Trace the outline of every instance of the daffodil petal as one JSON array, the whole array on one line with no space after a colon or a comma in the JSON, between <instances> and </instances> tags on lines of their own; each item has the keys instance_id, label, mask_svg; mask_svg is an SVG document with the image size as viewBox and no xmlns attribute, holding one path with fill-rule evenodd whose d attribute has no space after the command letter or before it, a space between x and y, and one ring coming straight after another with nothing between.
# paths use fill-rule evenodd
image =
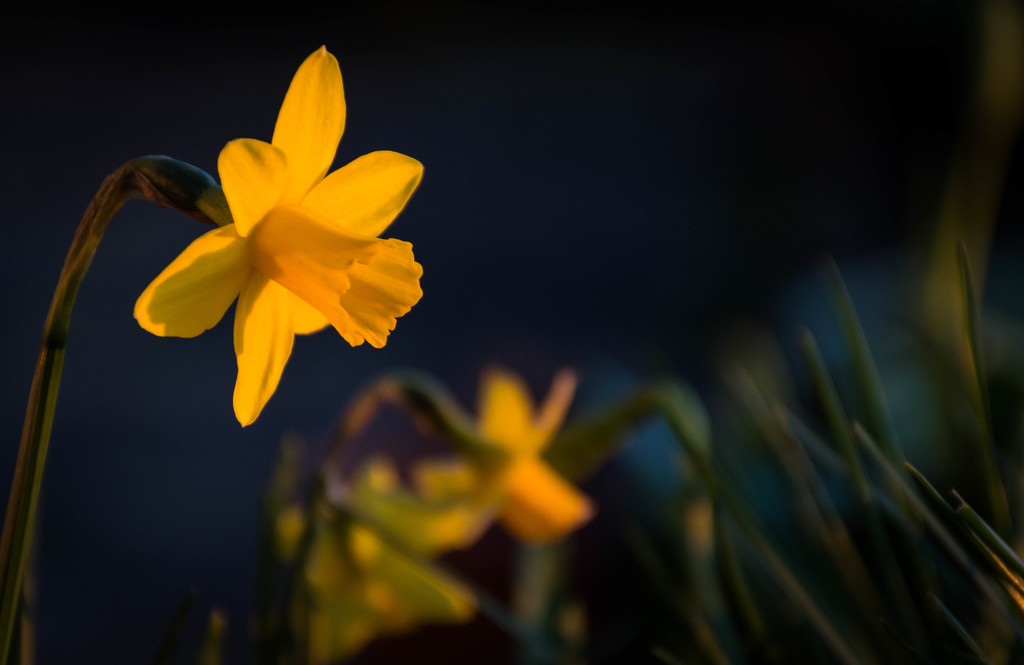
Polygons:
<instances>
[{"instance_id":1,"label":"daffodil petal","mask_svg":"<svg viewBox=\"0 0 1024 665\"><path fill-rule=\"evenodd\" d=\"M349 548L349 534L348 529L324 520L317 520L307 528L313 529L310 548L303 572L306 581L318 596L329 597L342 595L348 590L354 589L358 580L358 572L353 565L352 557L347 555Z\"/></svg>"},{"instance_id":2,"label":"daffodil petal","mask_svg":"<svg viewBox=\"0 0 1024 665\"><path fill-rule=\"evenodd\" d=\"M362 235L379 236L402 210L421 181L423 170L422 164L413 158L391 151L379 151L362 156L330 174L310 191L302 201L303 206L319 212L343 228Z\"/></svg>"},{"instance_id":3,"label":"daffodil petal","mask_svg":"<svg viewBox=\"0 0 1024 665\"><path fill-rule=\"evenodd\" d=\"M499 368L491 368L484 373L481 380L478 409L479 429L484 438L514 455L536 454L545 442L542 438L543 432L539 432L534 425L534 406L527 387L519 376Z\"/></svg>"},{"instance_id":4,"label":"daffodil petal","mask_svg":"<svg viewBox=\"0 0 1024 665\"><path fill-rule=\"evenodd\" d=\"M374 611L364 599L355 597L350 593L335 597L331 596L325 601L310 604L307 611L309 615L304 618L308 635L308 660L312 663L333 663L348 659L367 645L379 632Z\"/></svg>"},{"instance_id":5,"label":"daffodil petal","mask_svg":"<svg viewBox=\"0 0 1024 665\"><path fill-rule=\"evenodd\" d=\"M365 341L375 348L383 348L389 334L396 326L397 318L407 313L423 295L418 281L422 274L422 267L415 262L411 244L397 239L379 240L374 247L375 252L368 262L357 262L349 269L350 288L340 296L338 312L324 312L343 338L355 347Z\"/></svg>"},{"instance_id":6,"label":"daffodil petal","mask_svg":"<svg viewBox=\"0 0 1024 665\"><path fill-rule=\"evenodd\" d=\"M285 202L296 203L325 175L333 160L345 125L346 111L341 73L337 60L322 46L304 61L293 78L278 116L272 140L273 145L284 151L288 158L289 182Z\"/></svg>"},{"instance_id":7,"label":"daffodil petal","mask_svg":"<svg viewBox=\"0 0 1024 665\"><path fill-rule=\"evenodd\" d=\"M239 237L232 224L208 232L195 240L150 283L137 300L134 310L134 316L145 330L160 336L193 337L214 326L223 316L246 282L251 271L248 261L244 240Z\"/></svg>"},{"instance_id":8,"label":"daffodil petal","mask_svg":"<svg viewBox=\"0 0 1024 665\"><path fill-rule=\"evenodd\" d=\"M560 539L590 519L595 510L588 498L541 460L537 458L515 461L504 474L506 496L499 513L499 519L508 531L521 540L532 543L543 543Z\"/></svg>"},{"instance_id":9,"label":"daffodil petal","mask_svg":"<svg viewBox=\"0 0 1024 665\"><path fill-rule=\"evenodd\" d=\"M236 309L234 332L234 343L238 367L238 372L233 399L235 414L241 424L246 426L254 422L276 388L292 348L294 336L287 293L277 285L255 272L241 292Z\"/></svg>"},{"instance_id":10,"label":"daffodil petal","mask_svg":"<svg viewBox=\"0 0 1024 665\"><path fill-rule=\"evenodd\" d=\"M576 374L572 370L562 369L553 379L548 394L541 405L536 416L535 426L544 445L550 441L557 429L561 427L573 399L577 384Z\"/></svg>"},{"instance_id":11,"label":"daffodil petal","mask_svg":"<svg viewBox=\"0 0 1024 665\"><path fill-rule=\"evenodd\" d=\"M423 294L418 283L423 269L414 261L411 244L392 239L384 240L353 234L337 227L321 215L297 206L278 206L269 213L254 230L250 240L250 258L257 269L320 311L350 344L357 345L365 341L378 348L383 346L398 317L408 312Z\"/></svg>"},{"instance_id":12,"label":"daffodil petal","mask_svg":"<svg viewBox=\"0 0 1024 665\"><path fill-rule=\"evenodd\" d=\"M340 296L350 288L349 268L359 260L367 261L372 256L377 239L352 234L339 229L322 217L298 206L287 205L274 207L255 229L250 239L249 252L252 263L262 274L278 283L326 315L329 310L337 309Z\"/></svg>"},{"instance_id":13,"label":"daffodil petal","mask_svg":"<svg viewBox=\"0 0 1024 665\"><path fill-rule=\"evenodd\" d=\"M414 465L411 470L413 484L419 494L427 500L443 501L471 495L480 481L480 474L474 467L460 458L440 458L422 460Z\"/></svg>"},{"instance_id":14,"label":"daffodil petal","mask_svg":"<svg viewBox=\"0 0 1024 665\"><path fill-rule=\"evenodd\" d=\"M357 472L351 490L351 505L362 515L368 518L385 533L409 550L421 555L432 556L451 549L467 547L476 541L493 519L495 512L488 506L477 506L465 496L438 501L429 500L400 485L396 469L390 461L383 458L372 458Z\"/></svg>"},{"instance_id":15,"label":"daffodil petal","mask_svg":"<svg viewBox=\"0 0 1024 665\"><path fill-rule=\"evenodd\" d=\"M285 154L278 148L265 142L252 139L238 139L228 143L221 152L218 159L218 169L223 189L239 235L247 236L255 224L260 221L267 212L281 201L288 179Z\"/></svg>"},{"instance_id":16,"label":"daffodil petal","mask_svg":"<svg viewBox=\"0 0 1024 665\"><path fill-rule=\"evenodd\" d=\"M476 599L472 591L433 571L378 540L380 546L375 550L373 560L362 561L368 598L379 613L378 618L387 632L402 631L420 623L462 623L471 619L475 612ZM352 526L352 538L359 537L377 539L376 535L361 526Z\"/></svg>"},{"instance_id":17,"label":"daffodil petal","mask_svg":"<svg viewBox=\"0 0 1024 665\"><path fill-rule=\"evenodd\" d=\"M319 332L330 325L328 319L318 310L298 296L281 287L286 293L289 299L294 333L304 335Z\"/></svg>"}]
</instances>

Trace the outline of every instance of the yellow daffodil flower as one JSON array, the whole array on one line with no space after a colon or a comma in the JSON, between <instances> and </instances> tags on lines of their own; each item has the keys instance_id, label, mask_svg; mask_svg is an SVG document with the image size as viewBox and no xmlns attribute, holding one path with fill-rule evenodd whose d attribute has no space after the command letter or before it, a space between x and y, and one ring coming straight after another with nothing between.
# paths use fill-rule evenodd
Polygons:
<instances>
[{"instance_id":1,"label":"yellow daffodil flower","mask_svg":"<svg viewBox=\"0 0 1024 665\"><path fill-rule=\"evenodd\" d=\"M556 377L548 396L539 410L535 410L528 390L521 378L504 370L494 369L484 373L479 399L478 428L483 438L501 449L506 455L504 461L493 468L477 468L452 460L422 462L414 470L414 480L424 496L436 498L475 495L480 506L497 505L497 518L507 530L521 540L532 543L542 543L560 539L589 520L594 511L590 500L547 464L541 455L562 423L575 390L575 376L569 372L563 372Z\"/></svg>"},{"instance_id":2,"label":"yellow daffodil flower","mask_svg":"<svg viewBox=\"0 0 1024 665\"><path fill-rule=\"evenodd\" d=\"M354 347L366 341L376 348L383 347L398 318L408 312L422 295L419 282L422 271L408 242L378 237L402 210L423 177L420 162L389 150L370 153L327 175L344 129L346 112L341 74L336 58L322 47L303 62L292 81L279 114L271 143L250 139L231 140L220 153L218 167L222 185L234 222L198 237L144 291L135 305L135 316L142 328L161 336L193 337L214 326L237 297L233 338L238 367L233 403L236 416L243 426L253 422L275 390L297 334L311 334L331 325Z\"/></svg>"},{"instance_id":3,"label":"yellow daffodil flower","mask_svg":"<svg viewBox=\"0 0 1024 665\"><path fill-rule=\"evenodd\" d=\"M406 633L425 624L459 624L472 620L476 610L475 600L469 590L392 548L372 531L358 524L338 525L321 524L317 527L305 573L311 600L305 620L311 663L335 663L352 655L376 637Z\"/></svg>"},{"instance_id":4,"label":"yellow daffodil flower","mask_svg":"<svg viewBox=\"0 0 1024 665\"><path fill-rule=\"evenodd\" d=\"M315 513L311 547L303 571L310 601L303 620L309 641L310 658L312 663L332 663L352 655L376 637L405 633L424 624L452 624L468 622L475 614L477 604L471 591L454 580L429 567L429 561L454 548L466 546L487 523L479 520L479 513L463 503L425 500L400 484L395 467L385 459L373 459L360 469L343 501L358 516L370 520L386 537L362 524L319 511ZM283 511L277 518L278 550L287 561L295 556L306 517L296 508Z\"/></svg>"},{"instance_id":5,"label":"yellow daffodil flower","mask_svg":"<svg viewBox=\"0 0 1024 665\"><path fill-rule=\"evenodd\" d=\"M414 491L401 483L394 465L385 458L373 458L365 465L352 483L350 503L361 515L386 529L406 550L425 557L434 557L451 550L464 548L473 544L491 523L492 517L458 496L429 496L420 491Z\"/></svg>"}]
</instances>

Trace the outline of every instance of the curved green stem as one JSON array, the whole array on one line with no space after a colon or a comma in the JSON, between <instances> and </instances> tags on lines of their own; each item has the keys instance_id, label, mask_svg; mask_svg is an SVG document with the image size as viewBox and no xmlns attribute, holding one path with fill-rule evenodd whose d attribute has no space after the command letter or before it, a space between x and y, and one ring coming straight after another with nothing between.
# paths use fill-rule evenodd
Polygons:
<instances>
[{"instance_id":1,"label":"curved green stem","mask_svg":"<svg viewBox=\"0 0 1024 665\"><path fill-rule=\"evenodd\" d=\"M137 198L151 201L161 206L180 210L204 222L222 225L230 220L221 190L207 174L186 164L161 157L145 157L126 163L106 178L83 216L64 263L43 330L43 337L32 384L0 545L0 662L8 664L17 611L55 410L72 308L80 285L109 222L128 199Z\"/></svg>"}]
</instances>

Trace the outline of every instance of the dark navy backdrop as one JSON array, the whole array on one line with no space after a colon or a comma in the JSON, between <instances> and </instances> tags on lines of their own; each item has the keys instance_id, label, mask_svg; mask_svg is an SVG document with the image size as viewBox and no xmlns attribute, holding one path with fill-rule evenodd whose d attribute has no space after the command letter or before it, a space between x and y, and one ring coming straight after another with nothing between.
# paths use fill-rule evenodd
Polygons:
<instances>
[{"instance_id":1,"label":"dark navy backdrop","mask_svg":"<svg viewBox=\"0 0 1024 665\"><path fill-rule=\"evenodd\" d=\"M427 167L421 189L388 233L411 242L424 269L422 301L399 324L385 349L349 348L332 330L298 340L279 389L256 424L242 431L230 410L235 371L230 319L194 340L160 339L141 330L131 318L135 297L205 226L148 204L131 203L115 218L77 300L42 503L40 541L39 663L148 661L185 586L196 585L200 615L216 603L230 613L233 661L242 660L258 501L283 431L298 431L316 448L349 395L379 372L402 365L430 371L470 401L482 366L498 361L524 373L537 391L564 364L581 369L584 389L614 396L646 377L674 370L703 385L716 330L736 314L769 318L776 298L826 250L849 262L906 242L909 201L927 201L938 189L962 109L970 61L971 8L882 2L831 14L809 7L752 8L728 2L684 8L672 19L652 11L481 9L471 4L387 3L362 11L277 9L260 17L254 4L232 17L188 7L176 12L12 18L0 26L0 229L0 470L13 463L41 325L60 266L80 215L104 177L127 159L154 152L169 155L214 172L219 149L234 137L270 138L279 105L296 66L323 43L341 62L349 111L337 165L375 149L392 149L420 159ZM1003 215L1020 212L1011 190Z\"/></svg>"}]
</instances>

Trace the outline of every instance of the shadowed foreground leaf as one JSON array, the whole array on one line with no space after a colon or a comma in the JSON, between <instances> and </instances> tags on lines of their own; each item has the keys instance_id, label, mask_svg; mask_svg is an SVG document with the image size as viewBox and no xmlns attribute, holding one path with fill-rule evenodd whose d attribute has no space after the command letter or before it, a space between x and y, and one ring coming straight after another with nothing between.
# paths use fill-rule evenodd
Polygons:
<instances>
[{"instance_id":1,"label":"shadowed foreground leaf","mask_svg":"<svg viewBox=\"0 0 1024 665\"><path fill-rule=\"evenodd\" d=\"M180 603L170 623L154 660L154 665L171 665L189 613L197 593L194 588L189 588Z\"/></svg>"}]
</instances>

